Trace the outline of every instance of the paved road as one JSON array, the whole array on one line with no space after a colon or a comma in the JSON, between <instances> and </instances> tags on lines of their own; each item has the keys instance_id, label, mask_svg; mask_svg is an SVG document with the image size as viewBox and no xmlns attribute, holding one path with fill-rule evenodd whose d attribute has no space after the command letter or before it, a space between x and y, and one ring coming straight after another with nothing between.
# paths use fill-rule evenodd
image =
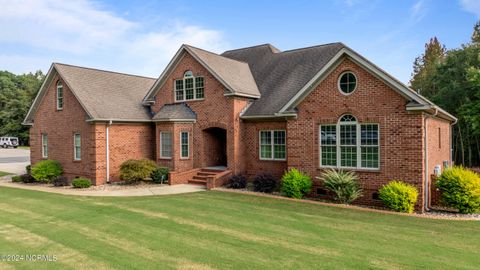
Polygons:
<instances>
[{"instance_id":1,"label":"paved road","mask_svg":"<svg viewBox=\"0 0 480 270\"><path fill-rule=\"evenodd\" d=\"M25 167L30 164L30 150L8 148L6 149L0 148L0 171L8 172L15 174L21 174L25 173Z\"/></svg>"}]
</instances>

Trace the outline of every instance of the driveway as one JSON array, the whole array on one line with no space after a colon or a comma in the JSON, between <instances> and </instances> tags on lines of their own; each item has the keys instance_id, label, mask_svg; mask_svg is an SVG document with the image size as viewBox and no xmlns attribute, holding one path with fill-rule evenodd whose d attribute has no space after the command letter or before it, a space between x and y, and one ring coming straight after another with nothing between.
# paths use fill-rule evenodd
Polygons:
<instances>
[{"instance_id":1,"label":"driveway","mask_svg":"<svg viewBox=\"0 0 480 270\"><path fill-rule=\"evenodd\" d=\"M16 174L22 174L26 172L25 167L30 164L30 150L18 149L8 148L6 149L0 148L0 171Z\"/></svg>"}]
</instances>

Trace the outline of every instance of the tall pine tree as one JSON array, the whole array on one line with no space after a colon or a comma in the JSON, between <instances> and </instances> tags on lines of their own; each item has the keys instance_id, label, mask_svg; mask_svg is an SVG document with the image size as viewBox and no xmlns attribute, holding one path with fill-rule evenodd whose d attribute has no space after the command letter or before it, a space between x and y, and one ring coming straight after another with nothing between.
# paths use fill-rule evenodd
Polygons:
<instances>
[{"instance_id":1,"label":"tall pine tree","mask_svg":"<svg viewBox=\"0 0 480 270\"><path fill-rule=\"evenodd\" d=\"M445 56L446 52L445 46L440 43L436 37L432 37L429 42L425 44L425 52L420 56L416 58L413 65L413 69L412 78L410 82L410 87L427 97L430 97L436 94L437 90L435 83L432 79L436 73L437 67L443 60Z\"/></svg>"}]
</instances>

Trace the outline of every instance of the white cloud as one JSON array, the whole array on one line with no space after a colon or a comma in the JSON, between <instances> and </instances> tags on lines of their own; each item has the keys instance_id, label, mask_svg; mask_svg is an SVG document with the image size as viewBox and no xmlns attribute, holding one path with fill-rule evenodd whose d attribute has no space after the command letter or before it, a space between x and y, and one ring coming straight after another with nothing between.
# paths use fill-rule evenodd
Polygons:
<instances>
[{"instance_id":1,"label":"white cloud","mask_svg":"<svg viewBox=\"0 0 480 270\"><path fill-rule=\"evenodd\" d=\"M411 7L410 11L411 11L410 15L412 20L413 20L416 22L420 21L425 16L427 12L427 8L425 0L419 0Z\"/></svg>"},{"instance_id":2,"label":"white cloud","mask_svg":"<svg viewBox=\"0 0 480 270\"><path fill-rule=\"evenodd\" d=\"M96 3L89 0L73 0L69 1L55 0L20 0L16 1L0 0L0 49L4 50L0 58L0 69L7 69L17 72L33 71L40 67L35 67L43 58L47 67L53 60L105 68L112 68L116 70L143 74L151 76L158 76L162 69L181 44L185 43L216 51L222 51L228 47L221 32L194 25L187 25L179 22L157 29L146 31L140 22L128 20L106 10Z\"/></svg>"},{"instance_id":3,"label":"white cloud","mask_svg":"<svg viewBox=\"0 0 480 270\"><path fill-rule=\"evenodd\" d=\"M478 17L480 17L480 1L476 0L460 0L460 4L464 10L465 10L474 14Z\"/></svg>"}]
</instances>

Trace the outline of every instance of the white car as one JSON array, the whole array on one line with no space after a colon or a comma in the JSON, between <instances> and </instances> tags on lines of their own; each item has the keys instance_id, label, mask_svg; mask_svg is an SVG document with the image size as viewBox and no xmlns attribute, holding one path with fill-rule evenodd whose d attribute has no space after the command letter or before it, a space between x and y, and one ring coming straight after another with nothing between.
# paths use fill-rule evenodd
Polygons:
<instances>
[{"instance_id":1,"label":"white car","mask_svg":"<svg viewBox=\"0 0 480 270\"><path fill-rule=\"evenodd\" d=\"M6 148L10 147L17 148L19 144L18 143L19 141L17 137L0 137L0 147Z\"/></svg>"}]
</instances>

